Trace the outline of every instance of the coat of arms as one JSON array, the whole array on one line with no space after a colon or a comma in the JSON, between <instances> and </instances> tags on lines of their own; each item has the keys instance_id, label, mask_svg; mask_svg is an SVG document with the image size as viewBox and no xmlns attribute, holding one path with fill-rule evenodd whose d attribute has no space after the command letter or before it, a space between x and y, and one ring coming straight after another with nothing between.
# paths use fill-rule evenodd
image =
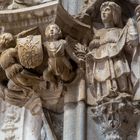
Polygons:
<instances>
[{"instance_id":1,"label":"coat of arms","mask_svg":"<svg viewBox=\"0 0 140 140\"><path fill-rule=\"evenodd\" d=\"M32 36L31 35L24 38L21 38L17 39L17 44L18 50L19 60L22 65L27 68L34 68L38 66L42 63L43 59L43 52L42 48L41 37L40 35Z\"/></svg>"}]
</instances>

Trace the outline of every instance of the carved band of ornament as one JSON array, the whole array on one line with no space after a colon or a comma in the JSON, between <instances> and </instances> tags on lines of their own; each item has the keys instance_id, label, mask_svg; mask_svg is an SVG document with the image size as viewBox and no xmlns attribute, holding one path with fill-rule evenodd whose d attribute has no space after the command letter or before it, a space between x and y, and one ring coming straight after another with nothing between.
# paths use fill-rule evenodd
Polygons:
<instances>
[{"instance_id":1,"label":"carved band of ornament","mask_svg":"<svg viewBox=\"0 0 140 140\"><path fill-rule=\"evenodd\" d=\"M4 131L5 135L5 140L15 140L16 137L15 132L18 130L16 129L20 129L16 126L16 123L18 123L20 119L20 112L19 114L17 110L15 110L12 114L12 112L8 114L7 115L4 121L4 123L1 129L3 133Z\"/></svg>"},{"instance_id":2,"label":"carved band of ornament","mask_svg":"<svg viewBox=\"0 0 140 140\"><path fill-rule=\"evenodd\" d=\"M34 6L26 8L14 10L6 10L0 11L0 17L1 23L0 21L0 26L4 26L5 28L5 30L16 29L21 28L25 29L27 27L36 26L40 24L46 24L54 21L56 16L56 13L58 5L58 1L52 1L54 2L50 2L36 6Z\"/></svg>"},{"instance_id":3,"label":"carved band of ornament","mask_svg":"<svg viewBox=\"0 0 140 140\"><path fill-rule=\"evenodd\" d=\"M11 23L0 23L0 26L4 26L6 30L10 30L12 27L12 30L16 29L17 31L19 27L19 29L24 29L28 27L28 28L32 26L36 26L42 24L46 25L54 21L54 16L50 16L48 17L44 17L38 18L27 20L20 21L20 20L15 23L14 22L12 26L11 27Z\"/></svg>"},{"instance_id":4,"label":"carved band of ornament","mask_svg":"<svg viewBox=\"0 0 140 140\"><path fill-rule=\"evenodd\" d=\"M59 0L54 0L56 1L49 2L42 4L30 7L28 7L20 9L8 10L4 10L0 11L0 15L4 15L3 16L5 15L7 18L7 15L12 15L17 14L28 13L36 11L37 12L39 10L49 11L54 8L51 7L57 7L58 3L59 5Z\"/></svg>"},{"instance_id":5,"label":"carved band of ornament","mask_svg":"<svg viewBox=\"0 0 140 140\"><path fill-rule=\"evenodd\" d=\"M16 22L20 20L29 20L33 18L33 19L36 18L47 16L50 16L55 14L57 6L56 8L56 6L54 8L54 6L52 7L48 9L47 10L47 6L46 9L41 9L34 11L26 11L23 13L13 13L5 14L0 12L0 19L3 21L1 21L2 23L11 22Z\"/></svg>"}]
</instances>

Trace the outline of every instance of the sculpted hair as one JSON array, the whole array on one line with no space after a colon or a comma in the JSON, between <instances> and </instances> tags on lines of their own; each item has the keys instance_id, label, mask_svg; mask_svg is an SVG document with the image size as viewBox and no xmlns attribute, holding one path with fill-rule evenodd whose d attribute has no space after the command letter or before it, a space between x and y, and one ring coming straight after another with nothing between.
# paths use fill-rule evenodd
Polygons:
<instances>
[{"instance_id":1,"label":"sculpted hair","mask_svg":"<svg viewBox=\"0 0 140 140\"><path fill-rule=\"evenodd\" d=\"M121 7L119 5L114 2L106 1L108 2L105 2L101 5L100 10L101 11L108 6L111 8L112 12L113 20L114 24L116 27L120 27L121 28L123 24L122 25L122 21L121 12L122 14Z\"/></svg>"},{"instance_id":2,"label":"sculpted hair","mask_svg":"<svg viewBox=\"0 0 140 140\"><path fill-rule=\"evenodd\" d=\"M11 33L4 33L0 35L0 52L2 52L7 49L10 48L12 48L16 46L16 41L14 37Z\"/></svg>"},{"instance_id":3,"label":"sculpted hair","mask_svg":"<svg viewBox=\"0 0 140 140\"><path fill-rule=\"evenodd\" d=\"M57 27L58 32L57 37L57 39L60 39L62 37L62 33L60 28L57 24L51 23L53 24L50 24L46 27L45 32L46 37L49 41L50 37L50 33L49 32L50 26L52 26L53 25Z\"/></svg>"}]
</instances>

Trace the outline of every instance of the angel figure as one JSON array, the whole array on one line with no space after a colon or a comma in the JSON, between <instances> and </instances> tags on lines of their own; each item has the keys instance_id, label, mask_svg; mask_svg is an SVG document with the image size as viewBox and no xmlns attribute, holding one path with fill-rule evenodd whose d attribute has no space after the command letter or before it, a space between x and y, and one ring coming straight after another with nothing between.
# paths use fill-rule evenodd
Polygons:
<instances>
[{"instance_id":1,"label":"angel figure","mask_svg":"<svg viewBox=\"0 0 140 140\"><path fill-rule=\"evenodd\" d=\"M87 60L90 60L89 64L87 61L87 77L88 81L90 84L89 90L93 95L95 99L96 103L103 101L108 101L112 98L118 99L128 97L132 98L131 97L133 96L132 91L132 83L130 73L131 75L130 62L129 58L128 56L133 48L138 46L138 34L133 20L129 19L125 27L123 29L122 27L121 12L121 8L117 3L108 1L103 3L102 4L100 8L101 14L101 18L104 26L105 27L96 31L93 40L90 42L89 47L89 51L87 55Z\"/></svg>"},{"instance_id":2,"label":"angel figure","mask_svg":"<svg viewBox=\"0 0 140 140\"><path fill-rule=\"evenodd\" d=\"M56 86L59 79L60 80L64 82L70 82L74 79L75 75L75 73L73 70L72 63L71 65L70 59L71 59L78 64L80 61L73 52L71 48L69 46L66 40L62 39L61 38L62 35L61 30L58 25L54 24L51 24L47 26L45 33L47 40L44 44L45 48L47 49L48 55L48 66L46 70L44 71L43 76L45 80L54 83Z\"/></svg>"}]
</instances>

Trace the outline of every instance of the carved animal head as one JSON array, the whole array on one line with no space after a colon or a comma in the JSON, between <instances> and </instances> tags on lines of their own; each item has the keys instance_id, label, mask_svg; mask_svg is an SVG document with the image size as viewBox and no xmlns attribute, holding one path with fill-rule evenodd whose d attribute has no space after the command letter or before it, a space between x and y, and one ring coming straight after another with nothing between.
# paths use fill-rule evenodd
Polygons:
<instances>
[{"instance_id":1,"label":"carved animal head","mask_svg":"<svg viewBox=\"0 0 140 140\"><path fill-rule=\"evenodd\" d=\"M113 22L114 26L118 27L122 27L121 12L121 7L117 4L114 2L106 1L108 2L104 2L101 6L100 8L101 14L101 18L103 22L104 23Z\"/></svg>"},{"instance_id":2,"label":"carved animal head","mask_svg":"<svg viewBox=\"0 0 140 140\"><path fill-rule=\"evenodd\" d=\"M62 34L60 27L56 24L51 24L47 26L45 32L45 33L47 40L59 40L57 39L61 38Z\"/></svg>"}]
</instances>

